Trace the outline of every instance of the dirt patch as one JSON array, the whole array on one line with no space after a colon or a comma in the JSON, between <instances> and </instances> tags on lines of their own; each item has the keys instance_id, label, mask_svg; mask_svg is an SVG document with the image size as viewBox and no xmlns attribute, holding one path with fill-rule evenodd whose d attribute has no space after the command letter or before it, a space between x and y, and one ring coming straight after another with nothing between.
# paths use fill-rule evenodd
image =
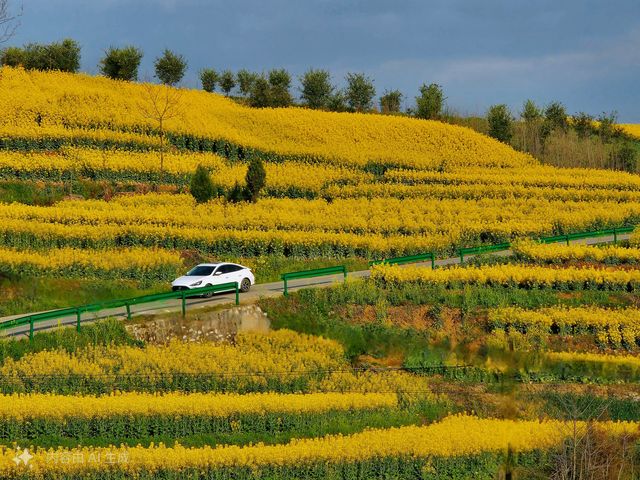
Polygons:
<instances>
[{"instance_id":1,"label":"dirt patch","mask_svg":"<svg viewBox=\"0 0 640 480\"><path fill-rule=\"evenodd\" d=\"M64 201L69 201L82 200L86 199L81 195L75 194L67 194L69 195L65 195L62 199Z\"/></svg>"},{"instance_id":2,"label":"dirt patch","mask_svg":"<svg viewBox=\"0 0 640 480\"><path fill-rule=\"evenodd\" d=\"M404 360L404 356L400 351L399 353L393 354L387 356L382 358L378 358L368 355L363 355L359 356L356 362L356 366L363 368L385 368L392 367L397 368L402 367Z\"/></svg>"},{"instance_id":3,"label":"dirt patch","mask_svg":"<svg viewBox=\"0 0 640 480\"><path fill-rule=\"evenodd\" d=\"M434 319L431 313L431 306L410 305L394 306L364 305L366 306L349 306L348 311L346 308L336 309L338 316L355 324L364 324L378 322L384 322L398 327L422 331L428 330L434 327Z\"/></svg>"},{"instance_id":4,"label":"dirt patch","mask_svg":"<svg viewBox=\"0 0 640 480\"><path fill-rule=\"evenodd\" d=\"M179 253L184 265L195 265L201 263L205 263L205 258L199 251L195 250L183 250L179 252Z\"/></svg>"}]
</instances>

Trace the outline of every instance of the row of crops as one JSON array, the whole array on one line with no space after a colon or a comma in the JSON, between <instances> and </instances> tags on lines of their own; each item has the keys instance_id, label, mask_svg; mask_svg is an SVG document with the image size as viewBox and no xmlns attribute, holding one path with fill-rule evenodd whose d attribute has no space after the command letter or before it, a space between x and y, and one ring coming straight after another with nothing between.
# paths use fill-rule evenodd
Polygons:
<instances>
[{"instance_id":1,"label":"row of crops","mask_svg":"<svg viewBox=\"0 0 640 480\"><path fill-rule=\"evenodd\" d=\"M475 157L477 163L488 166L522 166L535 163L531 157L516 152L508 147L469 130L436 122L416 121L406 118L338 114L297 109L249 109L225 98L200 91L182 90L178 92L181 116L166 122L175 144L197 143L218 149L217 140L224 140L228 144L242 146L246 156L262 151L265 157L291 155L302 158L335 160L353 165L363 165L377 159L389 159L398 164L421 166L439 165L444 159L451 163L467 164L469 156ZM1 80L3 94L0 99L6 113L0 123L16 138L33 139L34 146L43 138L57 137L57 132L72 131L78 134L88 130L86 137L111 139L124 130L123 140L128 142L138 138L147 144L158 144L153 122L145 116L144 103L148 100L145 88L137 84L125 84L94 77L57 73L30 72L5 68ZM380 142L382 134L386 142Z\"/></svg>"},{"instance_id":2,"label":"row of crops","mask_svg":"<svg viewBox=\"0 0 640 480\"><path fill-rule=\"evenodd\" d=\"M192 448L160 446L124 448L88 448L65 450L37 451L29 463L31 476L43 475L49 478L127 478L134 474L137 478L183 478L187 476L201 478L262 478L266 475L281 478L387 478L391 475L397 478L411 478L416 471L434 474L440 470L459 472L475 471L475 478L489 478L504 459L503 452L509 447L519 461L532 464L544 457L544 451L558 444L573 426L559 422L518 422L499 420L485 420L464 416L453 416L439 423L422 427L404 427L393 429L371 430L348 436L330 436L271 446L259 445L238 448L233 446ZM600 428L620 435L635 433L637 424L602 424ZM12 452L0 458L0 472L16 472L10 457Z\"/></svg>"},{"instance_id":3,"label":"row of crops","mask_svg":"<svg viewBox=\"0 0 640 480\"><path fill-rule=\"evenodd\" d=\"M366 258L372 258L433 251L433 235L393 236L380 232L366 234L289 230L278 214L256 218L249 207L237 208L235 221L242 221L240 215L247 214L247 223L254 222L262 224L260 230L235 231L224 228L224 210L209 206L184 215L167 210L155 219L148 219L148 212L176 199L167 197L147 197L146 210L132 207L141 207L139 198L113 201L108 209L102 209L100 203L69 201L54 207L0 206L0 216L6 219L0 231L0 265L5 274L95 279L123 278L142 281L170 281L186 266L178 251L192 249L212 255L242 257L272 254L307 258L357 255ZM530 266L506 265L434 272L406 270L385 274L384 279L396 279L395 275L422 280L429 283L453 284L457 282L499 284L529 287L560 286L570 289L585 288L636 289L639 279L637 272L627 270L603 271L596 266L589 267L588 263L599 262L636 265L640 259L640 249L614 246L595 248L582 245L540 244L528 241L514 243L513 250L516 258L540 265ZM562 269L550 268L544 265L574 262ZM326 217L322 215L313 221L323 222ZM264 209L269 209L269 201L264 201ZM78 211L78 207L85 207L85 212ZM208 210L211 216L201 214Z\"/></svg>"},{"instance_id":4,"label":"row of crops","mask_svg":"<svg viewBox=\"0 0 640 480\"><path fill-rule=\"evenodd\" d=\"M640 287L636 238L627 246L585 247L515 242L514 259L435 269L381 265L373 268L373 282L341 285L334 302L317 302L295 326L329 338L282 329L266 334L239 334L229 343L171 341L164 345L103 341L39 348L37 339L22 350L2 347L0 379L0 478L163 478L254 479L491 478L514 467L542 468L553 462L563 441L590 430L634 444L638 437L637 411L627 407L629 422L573 422L535 415L533 400L521 408L502 407L493 395L511 382L555 389L593 383L630 391L640 380L638 312L630 298ZM468 129L430 121L289 109L250 110L216 95L180 89L180 115L166 124L169 147L160 166L158 127L142 114L147 94L142 86L86 76L3 68L0 80L0 182L70 187L80 180L132 192L147 191L152 183L160 193L119 195L99 201L70 197L46 206L0 203L0 272L11 276L166 281L201 256L256 259L268 257L336 261L349 257L369 259L428 252L446 256L465 246L640 223L640 179L620 172L552 168ZM199 164L208 167L215 183L227 189L244 178L248 158L264 159L268 185L257 204L214 201L198 206L186 191L191 173ZM544 304L482 307L491 294ZM629 304L604 308L587 300L622 297ZM478 401L480 412L459 398L475 396L485 386L493 391ZM556 306L553 295L568 297L576 304ZM415 299L433 294L428 305L413 305ZM428 357L445 343L448 355ZM406 320L414 306L418 311L415 325ZM272 321L285 322L291 312L284 311ZM304 304L305 295L290 299L291 305ZM389 326L406 321L399 333Z\"/></svg>"},{"instance_id":5,"label":"row of crops","mask_svg":"<svg viewBox=\"0 0 640 480\"><path fill-rule=\"evenodd\" d=\"M451 472L474 472L475 478L492 478L509 456L514 466L534 466L551 460L551 454L568 435L587 428L587 424L552 420L504 420L452 413L447 396L431 393L431 378L395 370L361 371L351 367L340 344L331 340L281 330L265 334L239 334L235 343L172 342L165 345L115 345L42 350L5 358L2 368L4 394L0 395L0 441L21 447L5 449L0 457L0 478L233 478L320 478L412 478L417 469L437 479ZM595 426L604 434L632 438L639 432L637 422L601 422ZM13 460L30 444L28 462Z\"/></svg>"},{"instance_id":6,"label":"row of crops","mask_svg":"<svg viewBox=\"0 0 640 480\"><path fill-rule=\"evenodd\" d=\"M219 96L195 91L179 90L181 116L165 124L170 147L159 161L160 138L157 126L142 113L148 91L141 86L81 75L4 68L0 84L6 87L0 94L5 113L0 122L0 181L65 186L81 180L110 185L114 190L149 191L150 184L171 193L117 196L108 201L65 199L47 207L0 203L0 263L5 274L93 279L123 278L147 282L164 282L202 257L222 257L250 262L257 257L339 260L347 258L367 259L431 252L446 256L465 246L507 241L515 238L566 233L637 224L640 220L640 182L636 176L622 172L554 168L468 129L441 123L389 116L352 115L294 109L249 109ZM232 204L220 199L198 206L186 192L191 174L199 164L209 168L214 182L227 190L243 180L251 156L264 158L268 184L257 204Z\"/></svg>"}]
</instances>

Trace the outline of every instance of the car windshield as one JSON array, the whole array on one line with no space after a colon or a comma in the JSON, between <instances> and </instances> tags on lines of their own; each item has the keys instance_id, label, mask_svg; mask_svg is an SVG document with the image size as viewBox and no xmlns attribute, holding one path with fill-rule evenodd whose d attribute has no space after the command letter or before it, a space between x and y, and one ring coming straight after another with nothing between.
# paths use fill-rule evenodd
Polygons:
<instances>
[{"instance_id":1,"label":"car windshield","mask_svg":"<svg viewBox=\"0 0 640 480\"><path fill-rule=\"evenodd\" d=\"M215 269L215 266L197 266L190 270L187 274L187 276L207 276L212 274Z\"/></svg>"}]
</instances>

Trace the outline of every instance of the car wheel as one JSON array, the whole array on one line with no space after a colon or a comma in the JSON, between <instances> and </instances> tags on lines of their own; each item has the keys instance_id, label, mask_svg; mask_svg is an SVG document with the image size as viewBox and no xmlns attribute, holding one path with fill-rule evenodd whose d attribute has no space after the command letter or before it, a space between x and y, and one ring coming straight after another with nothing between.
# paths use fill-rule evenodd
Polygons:
<instances>
[{"instance_id":1,"label":"car wheel","mask_svg":"<svg viewBox=\"0 0 640 480\"><path fill-rule=\"evenodd\" d=\"M202 295L202 297L207 298L211 298L214 294L214 292L207 292ZM205 285L205 287L209 287L213 285Z\"/></svg>"},{"instance_id":2,"label":"car wheel","mask_svg":"<svg viewBox=\"0 0 640 480\"><path fill-rule=\"evenodd\" d=\"M245 293L249 291L251 287L251 282L248 278L244 278L241 283L240 288L241 292Z\"/></svg>"}]
</instances>

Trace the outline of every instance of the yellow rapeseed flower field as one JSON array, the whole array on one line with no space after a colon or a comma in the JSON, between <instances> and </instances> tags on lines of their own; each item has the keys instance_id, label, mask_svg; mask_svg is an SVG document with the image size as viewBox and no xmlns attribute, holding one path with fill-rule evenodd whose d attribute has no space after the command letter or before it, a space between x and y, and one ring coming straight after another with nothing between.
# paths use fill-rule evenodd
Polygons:
<instances>
[{"instance_id":1,"label":"yellow rapeseed flower field","mask_svg":"<svg viewBox=\"0 0 640 480\"><path fill-rule=\"evenodd\" d=\"M201 165L210 170L213 183L229 188L237 182L243 183L248 165L241 163L232 164L214 153L169 152L164 155L162 175L157 152L141 152L118 149L106 149L102 150L72 147L64 147L55 152L24 152L6 151L0 152L0 176L12 179L62 181L85 174L99 179L129 182L141 182L162 181L170 183L186 184L197 167ZM298 161L285 161L265 164L267 176L267 194L285 194L289 192L307 192L320 193L325 185L336 183L343 184L355 184L372 180L372 175L361 170L338 165L302 162Z\"/></svg>"},{"instance_id":2,"label":"yellow rapeseed flower field","mask_svg":"<svg viewBox=\"0 0 640 480\"><path fill-rule=\"evenodd\" d=\"M29 474L37 477L49 473L76 475L101 471L107 468L134 476L143 472L153 473L162 470L187 472L192 471L204 472L222 469L236 470L247 469L255 472L262 468L276 468L283 473L294 471L296 467L323 464L335 465L361 463L376 459L395 459L399 461L426 460L430 457L457 457L477 455L483 453L526 452L534 450L546 450L557 445L577 427L580 432L585 426L580 423L575 425L558 421L527 421L484 419L458 414L431 425L371 430L347 436L329 436L321 438L294 440L288 444L268 446L258 445L243 447L232 446L188 448L178 445L168 447L164 445L128 448L124 447L36 450L30 463ZM599 429L616 434L632 434L638 432L638 424L605 422L598 425ZM6 477L17 470L12 459L15 451L7 450L0 457L0 475ZM108 466L96 459L112 455L114 459ZM64 461L76 457L78 461Z\"/></svg>"},{"instance_id":3,"label":"yellow rapeseed flower field","mask_svg":"<svg viewBox=\"0 0 640 480\"><path fill-rule=\"evenodd\" d=\"M82 75L3 68L0 84L0 105L5 113L0 121L0 132L9 150L0 154L0 178L62 182L82 176L110 182L172 183L181 191L198 164L209 168L214 182L228 189L244 179L247 158L255 154L266 160L267 188L258 204L231 204L219 201L197 206L189 196L138 195L113 201L63 201L49 207L0 205L0 245L24 249L58 246L104 248L136 246L199 250L205 253L238 257L271 254L304 257L382 257L433 251L451 254L457 247L510 240L522 236L557 234L640 222L640 180L628 173L582 169L559 169L541 164L530 157L469 129L437 122L394 116L322 112L298 108L276 109L252 109L218 95L184 89L170 90L179 97L180 115L166 126L173 143L164 155L162 171L158 157L159 139L154 125L143 113L147 96L147 86Z\"/></svg>"},{"instance_id":4,"label":"yellow rapeseed flower field","mask_svg":"<svg viewBox=\"0 0 640 480\"><path fill-rule=\"evenodd\" d=\"M186 393L172 392L163 394L118 392L110 395L94 396L43 394L28 394L0 395L0 418L22 422L37 419L55 421L71 418L98 418L112 416L145 416L160 415L173 417L191 415L196 416L223 417L252 414L261 415L267 413L298 414L327 412L335 410L351 410L389 408L398 406L397 395L393 393L320 393L298 394L258 393L250 394Z\"/></svg>"},{"instance_id":5,"label":"yellow rapeseed flower field","mask_svg":"<svg viewBox=\"0 0 640 480\"><path fill-rule=\"evenodd\" d=\"M640 138L640 124L623 124L621 125L620 125L626 134L627 133L635 137Z\"/></svg>"},{"instance_id":6,"label":"yellow rapeseed flower field","mask_svg":"<svg viewBox=\"0 0 640 480\"><path fill-rule=\"evenodd\" d=\"M640 372L640 358L635 355L615 355L575 352L550 352L545 355L551 360L572 363L574 362L600 364L606 367L606 365L613 365L625 368L625 370L637 373Z\"/></svg>"},{"instance_id":7,"label":"yellow rapeseed flower field","mask_svg":"<svg viewBox=\"0 0 640 480\"><path fill-rule=\"evenodd\" d=\"M235 344L199 342L185 343L174 340L167 345L125 346L88 347L71 352L60 350L48 350L27 354L16 360L9 358L0 366L5 386L18 392L43 391L81 391L102 392L117 388L132 390L185 389L203 391L245 392L268 391L293 392L382 393L401 394L404 401L409 402L432 398L426 378L397 371L376 373L354 371L347 360L343 347L335 341L285 330L279 330L266 334L244 333L236 335Z\"/></svg>"},{"instance_id":8,"label":"yellow rapeseed flower field","mask_svg":"<svg viewBox=\"0 0 640 480\"><path fill-rule=\"evenodd\" d=\"M640 249L636 248L626 248L613 245L599 246L592 246L581 244L566 245L561 243L543 244L528 240L520 240L512 244L512 251L519 257L525 260L544 264L561 263L572 261L578 261L637 264L640 260Z\"/></svg>"},{"instance_id":9,"label":"yellow rapeseed flower field","mask_svg":"<svg viewBox=\"0 0 640 480\"><path fill-rule=\"evenodd\" d=\"M197 249L208 253L248 256L273 253L306 257L356 254L364 257L433 251L450 253L453 247L477 242L480 237L502 242L517 236L548 234L561 224L567 230L580 230L618 225L640 219L640 203L553 201L537 198L513 199L506 203L500 199L425 199L413 201L385 197L336 199L332 201L283 198L264 199L255 204L230 204L220 201L196 205L190 196L149 194L121 197L109 202L94 200L67 200L50 207L10 204L0 204L0 244L20 248L59 245L100 248L129 245L175 249Z\"/></svg>"},{"instance_id":10,"label":"yellow rapeseed flower field","mask_svg":"<svg viewBox=\"0 0 640 480\"><path fill-rule=\"evenodd\" d=\"M302 109L249 109L221 96L193 90L180 90L179 95L181 116L168 121L168 130L213 139L223 139L248 147L285 155L305 156L358 165L389 161L401 165L426 167L439 165L443 162L466 165L471 157L478 165L522 167L534 163L533 159L487 137L465 128L432 121L420 121L398 117L321 112ZM9 127L32 128L35 137L39 128L52 128L131 129L135 127L154 127L144 115L144 105L148 102L144 87L140 84L114 81L104 78L53 72L23 71L4 67L0 81L0 106L5 113L0 124Z\"/></svg>"},{"instance_id":11,"label":"yellow rapeseed flower field","mask_svg":"<svg viewBox=\"0 0 640 480\"><path fill-rule=\"evenodd\" d=\"M381 264L373 267L372 272L372 278L385 283L398 283L411 282L449 286L465 284L488 285L528 288L568 288L572 289L581 288L608 289L637 289L640 285L640 270L625 270L571 267L561 268L514 264L455 267L434 270L417 267L400 267Z\"/></svg>"},{"instance_id":12,"label":"yellow rapeseed flower field","mask_svg":"<svg viewBox=\"0 0 640 480\"><path fill-rule=\"evenodd\" d=\"M177 253L156 248L148 248L134 247L114 249L54 248L38 251L22 250L0 247L0 268L2 272L16 275L40 277L97 278L133 279L148 281L156 280L169 281L176 277L183 268L183 261Z\"/></svg>"},{"instance_id":13,"label":"yellow rapeseed flower field","mask_svg":"<svg viewBox=\"0 0 640 480\"><path fill-rule=\"evenodd\" d=\"M556 327L561 335L595 335L596 339L603 344L618 347L625 345L630 348L640 339L640 310L633 308L615 309L592 306L582 307L551 307L531 310L514 307L496 309L489 311L489 320L494 328L519 331L529 334L550 334L552 327Z\"/></svg>"}]
</instances>

